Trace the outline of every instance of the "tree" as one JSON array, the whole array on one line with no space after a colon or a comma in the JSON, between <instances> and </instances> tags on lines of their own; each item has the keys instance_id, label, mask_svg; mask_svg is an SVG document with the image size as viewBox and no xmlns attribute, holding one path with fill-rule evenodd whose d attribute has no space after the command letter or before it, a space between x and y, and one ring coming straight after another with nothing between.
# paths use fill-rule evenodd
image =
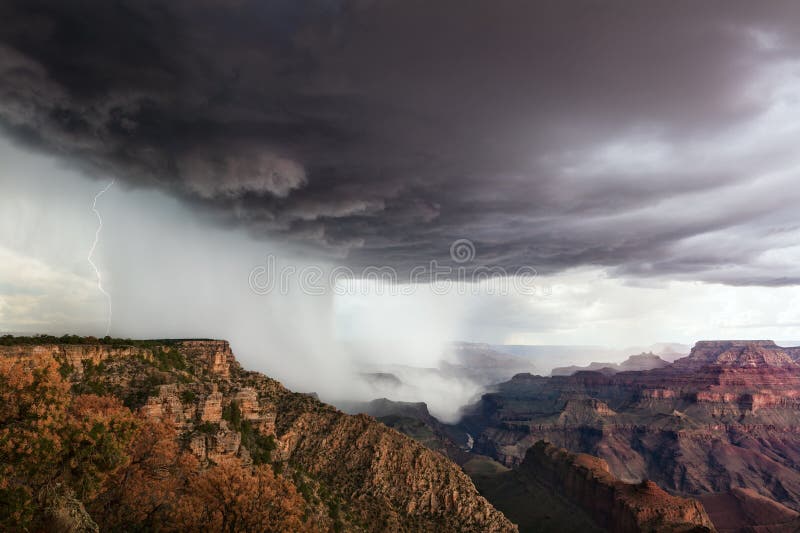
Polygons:
<instances>
[{"instance_id":1,"label":"tree","mask_svg":"<svg viewBox=\"0 0 800 533\"><path fill-rule=\"evenodd\" d=\"M307 504L289 479L277 474L266 464L252 466L234 457L203 471L192 454L182 449L177 429L168 421L149 420L133 414L117 397L92 394L73 395L54 358L36 361L0 357L0 531L34 531L72 528L77 521L88 529L97 529L96 521L103 531L178 531L193 530L234 532L267 531L311 531L304 519ZM266 459L275 443L254 430L242 416L237 403L228 415Z\"/></svg>"},{"instance_id":2,"label":"tree","mask_svg":"<svg viewBox=\"0 0 800 533\"><path fill-rule=\"evenodd\" d=\"M174 512L174 507L190 473L196 472L200 466L193 455L180 450L176 428L169 421L143 420L129 450L130 462L123 468L117 471L108 481L106 490L90 505L90 511L104 531L153 531L163 527Z\"/></svg>"},{"instance_id":3,"label":"tree","mask_svg":"<svg viewBox=\"0 0 800 533\"><path fill-rule=\"evenodd\" d=\"M69 385L60 378L55 361L41 367L31 369L27 363L15 359L0 359L0 530L24 529L33 520L37 509L35 498L42 489L59 475L63 448L60 430L65 426L67 415L66 408L69 402Z\"/></svg>"},{"instance_id":4,"label":"tree","mask_svg":"<svg viewBox=\"0 0 800 533\"><path fill-rule=\"evenodd\" d=\"M0 530L42 529L42 521L56 501L67 501L75 494L81 501L89 501L96 496L109 475L128 462L127 450L138 425L131 412L116 398L93 395L71 396L68 382L63 379L54 359L32 367L31 361L3 358L0 362Z\"/></svg>"},{"instance_id":5,"label":"tree","mask_svg":"<svg viewBox=\"0 0 800 533\"><path fill-rule=\"evenodd\" d=\"M138 423L131 411L123 406L121 401L114 397L89 394L76 396L71 403L65 425L61 430L64 442L64 452L62 460L65 464L64 474L65 480L75 491L78 498L83 501L91 501L97 494L106 478L116 470L126 464L129 460L128 447L137 431Z\"/></svg>"},{"instance_id":6,"label":"tree","mask_svg":"<svg viewBox=\"0 0 800 533\"><path fill-rule=\"evenodd\" d=\"M311 527L303 521L306 502L297 492L291 482L282 476L274 474L271 468L265 465L254 467L244 466L239 459L229 459L189 480L185 493L179 503L172 524L174 530L210 530L230 533L260 531L312 531Z\"/></svg>"}]
</instances>

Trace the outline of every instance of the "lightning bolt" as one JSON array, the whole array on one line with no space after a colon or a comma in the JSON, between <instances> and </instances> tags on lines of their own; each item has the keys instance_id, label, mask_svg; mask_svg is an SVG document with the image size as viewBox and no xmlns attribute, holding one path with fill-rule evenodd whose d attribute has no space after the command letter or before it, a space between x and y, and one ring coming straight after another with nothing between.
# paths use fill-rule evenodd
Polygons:
<instances>
[{"instance_id":1,"label":"lightning bolt","mask_svg":"<svg viewBox=\"0 0 800 533\"><path fill-rule=\"evenodd\" d=\"M113 180L94 196L91 209L95 214L98 220L98 226L95 233L95 238L87 257L87 260L95 272L97 280L97 286L99 290L106 298L108 306L108 310L106 330L106 335L109 334L112 316L112 303L111 296L103 287L101 274L98 268L92 259L96 247L99 241L100 234L103 227L103 221L100 213L97 209L97 200L114 184L115 180Z\"/></svg>"}]
</instances>

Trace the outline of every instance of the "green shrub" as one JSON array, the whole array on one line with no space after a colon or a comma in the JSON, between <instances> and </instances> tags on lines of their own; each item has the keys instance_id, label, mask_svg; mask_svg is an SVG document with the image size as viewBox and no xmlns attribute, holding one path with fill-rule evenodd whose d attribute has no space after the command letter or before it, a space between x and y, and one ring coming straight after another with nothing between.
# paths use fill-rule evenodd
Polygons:
<instances>
[{"instance_id":1,"label":"green shrub","mask_svg":"<svg viewBox=\"0 0 800 533\"><path fill-rule=\"evenodd\" d=\"M219 431L219 424L206 421L196 426L196 430L202 433L209 435L213 435Z\"/></svg>"},{"instance_id":2,"label":"green shrub","mask_svg":"<svg viewBox=\"0 0 800 533\"><path fill-rule=\"evenodd\" d=\"M193 391L189 390L185 390L180 393L180 398L182 403L187 404L191 404L195 402L197 398L197 395Z\"/></svg>"},{"instance_id":3,"label":"green shrub","mask_svg":"<svg viewBox=\"0 0 800 533\"><path fill-rule=\"evenodd\" d=\"M65 361L65 362L60 363L58 371L62 378L66 379L73 373L75 369L72 365Z\"/></svg>"},{"instance_id":4,"label":"green shrub","mask_svg":"<svg viewBox=\"0 0 800 533\"><path fill-rule=\"evenodd\" d=\"M154 364L162 371L179 370L184 370L186 367L186 363L182 354L175 350L169 348L165 350L158 348L153 351Z\"/></svg>"},{"instance_id":5,"label":"green shrub","mask_svg":"<svg viewBox=\"0 0 800 533\"><path fill-rule=\"evenodd\" d=\"M271 454L277 447L273 435L265 435L252 426L251 422L243 419L241 411L238 402L232 401L229 405L224 408L222 416L229 424L231 428L237 431L241 434L241 443L249 452L254 464L263 464L271 462Z\"/></svg>"}]
</instances>

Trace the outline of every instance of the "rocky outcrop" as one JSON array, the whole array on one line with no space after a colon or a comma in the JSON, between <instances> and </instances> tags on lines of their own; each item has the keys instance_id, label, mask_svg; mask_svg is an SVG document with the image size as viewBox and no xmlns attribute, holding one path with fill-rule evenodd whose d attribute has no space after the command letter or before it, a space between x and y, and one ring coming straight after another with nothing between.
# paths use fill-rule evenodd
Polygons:
<instances>
[{"instance_id":1,"label":"rocky outcrop","mask_svg":"<svg viewBox=\"0 0 800 533\"><path fill-rule=\"evenodd\" d=\"M200 421L205 422L218 423L222 418L223 403L224 397L217 389L216 383L212 388L211 392L206 395L201 402L200 413Z\"/></svg>"},{"instance_id":2,"label":"rocky outcrop","mask_svg":"<svg viewBox=\"0 0 800 533\"><path fill-rule=\"evenodd\" d=\"M218 377L227 379L230 375L232 365L238 365L228 342L217 340L189 340L185 341L180 341L177 346L180 353L186 357L200 362L203 366L203 369L211 375Z\"/></svg>"},{"instance_id":3,"label":"rocky outcrop","mask_svg":"<svg viewBox=\"0 0 800 533\"><path fill-rule=\"evenodd\" d=\"M590 423L602 421L602 417L608 417L616 415L616 412L611 409L605 402L592 398L567 400L563 410L559 416L558 423L565 426Z\"/></svg>"},{"instance_id":4,"label":"rocky outcrop","mask_svg":"<svg viewBox=\"0 0 800 533\"><path fill-rule=\"evenodd\" d=\"M124 346L104 344L99 342L88 344L34 344L0 345L0 357L9 357L28 361L37 365L52 359L69 366L80 376L87 362L97 366L102 362L112 359L137 357L152 361L157 352L176 350L186 358L200 365L202 369L210 375L221 378L229 378L232 365L237 365L228 341L210 340L184 340L176 341L166 340L164 341L147 341L147 346Z\"/></svg>"},{"instance_id":5,"label":"rocky outcrop","mask_svg":"<svg viewBox=\"0 0 800 533\"><path fill-rule=\"evenodd\" d=\"M196 406L192 404L185 405L180 398L179 393L179 388L177 384L159 385L158 394L148 398L146 404L141 408L144 415L153 418L171 421L180 427L186 428L194 419L197 411Z\"/></svg>"},{"instance_id":6,"label":"rocky outcrop","mask_svg":"<svg viewBox=\"0 0 800 533\"><path fill-rule=\"evenodd\" d=\"M730 341L701 341L697 342L689 355L674 362L678 366L701 367L711 365L745 368L760 367L796 367L795 362L788 352L771 341L767 340L732 340Z\"/></svg>"},{"instance_id":7,"label":"rocky outcrop","mask_svg":"<svg viewBox=\"0 0 800 533\"><path fill-rule=\"evenodd\" d=\"M226 421L221 421L216 430L211 434L197 434L193 436L190 443L190 447L195 456L202 460L208 460L218 464L224 456L241 456L243 451L241 447L241 434L229 427ZM246 455L249 461L249 452Z\"/></svg>"},{"instance_id":8,"label":"rocky outcrop","mask_svg":"<svg viewBox=\"0 0 800 533\"><path fill-rule=\"evenodd\" d=\"M256 428L265 435L274 435L275 431L275 424L276 416L274 406L260 402L257 391L251 387L244 387L234 395L233 400L238 406L241 412L243 419L253 423Z\"/></svg>"},{"instance_id":9,"label":"rocky outcrop","mask_svg":"<svg viewBox=\"0 0 800 533\"><path fill-rule=\"evenodd\" d=\"M438 420L430 414L427 405L423 402L402 402L394 401L384 398L380 398L358 405L359 411L377 418L383 418L391 416L402 416L417 419L431 426L439 424Z\"/></svg>"},{"instance_id":10,"label":"rocky outcrop","mask_svg":"<svg viewBox=\"0 0 800 533\"><path fill-rule=\"evenodd\" d=\"M109 359L116 358L140 357L146 359L153 359L153 349L130 346L119 347L100 344L82 344L78 345L64 344L55 344L33 345L20 345L0 346L0 357L13 358L24 361L34 366L40 366L52 360L60 364L66 365L79 375L83 373L85 363L96 365Z\"/></svg>"},{"instance_id":11,"label":"rocky outcrop","mask_svg":"<svg viewBox=\"0 0 800 533\"><path fill-rule=\"evenodd\" d=\"M605 375L612 375L618 371L618 365L615 363L593 362L585 366L577 366L575 365L563 367L556 367L551 372L551 376L570 376L578 372L587 371L598 372Z\"/></svg>"},{"instance_id":12,"label":"rocky outcrop","mask_svg":"<svg viewBox=\"0 0 800 533\"><path fill-rule=\"evenodd\" d=\"M46 487L40 496L45 504L44 526L48 532L57 533L99 533L100 529L85 509L83 503L77 499L70 489L59 485L51 485Z\"/></svg>"},{"instance_id":13,"label":"rocky outcrop","mask_svg":"<svg viewBox=\"0 0 800 533\"><path fill-rule=\"evenodd\" d=\"M562 494L585 510L598 525L612 532L628 533L643 532L688 532L715 531L712 524L701 504L695 500L671 496L649 480L636 484L625 483L615 478L610 472L607 463L601 459L583 454L573 454L540 440L529 449L520 468L520 474L532 477Z\"/></svg>"}]
</instances>

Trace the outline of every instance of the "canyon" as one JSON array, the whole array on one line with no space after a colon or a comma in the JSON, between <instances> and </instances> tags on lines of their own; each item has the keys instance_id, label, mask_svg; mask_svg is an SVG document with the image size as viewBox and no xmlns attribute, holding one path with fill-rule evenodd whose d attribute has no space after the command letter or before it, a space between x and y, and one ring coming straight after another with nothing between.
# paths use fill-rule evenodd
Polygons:
<instances>
[{"instance_id":1,"label":"canyon","mask_svg":"<svg viewBox=\"0 0 800 533\"><path fill-rule=\"evenodd\" d=\"M800 368L797 348L783 348L770 341L699 341L688 356L650 370L609 372L580 370L570 375L544 377L522 373L501 384L465 410L465 415L458 427L474 437L473 452L492 458L508 468L521 469L532 446L543 440L574 453L591 454L604 462L610 474L624 482L635 484L651 481L672 494L696 497L712 494L739 494L716 503L742 501L742 489L793 512L800 510Z\"/></svg>"}]
</instances>

